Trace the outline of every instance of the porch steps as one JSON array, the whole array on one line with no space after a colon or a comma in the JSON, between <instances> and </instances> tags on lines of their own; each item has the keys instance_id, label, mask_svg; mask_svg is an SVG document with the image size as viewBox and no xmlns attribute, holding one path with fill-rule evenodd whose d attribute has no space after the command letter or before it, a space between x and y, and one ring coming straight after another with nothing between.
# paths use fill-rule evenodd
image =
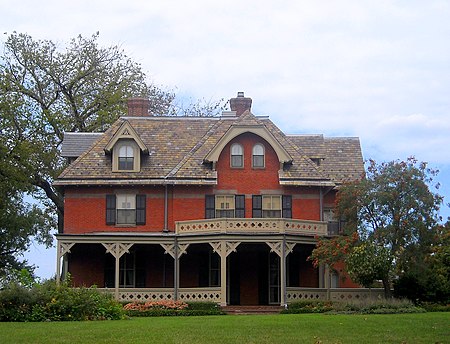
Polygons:
<instances>
[{"instance_id":1,"label":"porch steps","mask_svg":"<svg viewBox=\"0 0 450 344\"><path fill-rule=\"evenodd\" d=\"M233 315L244 315L267 314L279 314L284 308L285 307L277 306L257 306L259 305L251 306L243 306L233 305L231 306L223 306L222 309L226 314Z\"/></svg>"}]
</instances>

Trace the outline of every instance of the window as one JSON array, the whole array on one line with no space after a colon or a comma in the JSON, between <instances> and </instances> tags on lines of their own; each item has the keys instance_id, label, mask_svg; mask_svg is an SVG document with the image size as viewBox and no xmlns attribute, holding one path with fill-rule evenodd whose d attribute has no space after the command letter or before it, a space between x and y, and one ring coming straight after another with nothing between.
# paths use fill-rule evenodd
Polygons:
<instances>
[{"instance_id":1,"label":"window","mask_svg":"<svg viewBox=\"0 0 450 344\"><path fill-rule=\"evenodd\" d=\"M224 218L222 217L229 218L234 218L234 213L235 207L234 196L216 196L216 203L215 201L216 207L216 218Z\"/></svg>"},{"instance_id":2,"label":"window","mask_svg":"<svg viewBox=\"0 0 450 344\"><path fill-rule=\"evenodd\" d=\"M112 168L113 172L140 172L140 150L138 146L134 140L130 139L120 139L115 145L113 149L113 153Z\"/></svg>"},{"instance_id":3,"label":"window","mask_svg":"<svg viewBox=\"0 0 450 344\"><path fill-rule=\"evenodd\" d=\"M211 287L215 287L220 286L220 256L216 253L214 253L210 251L209 254L209 286Z\"/></svg>"},{"instance_id":4,"label":"window","mask_svg":"<svg viewBox=\"0 0 450 344\"><path fill-rule=\"evenodd\" d=\"M117 195L117 215L116 220L117 218L116 224L136 224L136 204L135 195L129 195L125 194L123 195Z\"/></svg>"},{"instance_id":5,"label":"window","mask_svg":"<svg viewBox=\"0 0 450 344\"><path fill-rule=\"evenodd\" d=\"M292 218L292 195L253 195L252 206L252 218Z\"/></svg>"},{"instance_id":6,"label":"window","mask_svg":"<svg viewBox=\"0 0 450 344\"><path fill-rule=\"evenodd\" d=\"M134 170L134 151L132 146L128 145L124 145L119 148L118 165L118 169L121 170Z\"/></svg>"},{"instance_id":7,"label":"window","mask_svg":"<svg viewBox=\"0 0 450 344\"><path fill-rule=\"evenodd\" d=\"M264 151L264 146L260 144L255 144L252 151L252 166L257 168L261 168L265 166Z\"/></svg>"},{"instance_id":8,"label":"window","mask_svg":"<svg viewBox=\"0 0 450 344\"><path fill-rule=\"evenodd\" d=\"M245 218L245 195L206 195L205 200L205 219L214 218L235 218Z\"/></svg>"},{"instance_id":9,"label":"window","mask_svg":"<svg viewBox=\"0 0 450 344\"><path fill-rule=\"evenodd\" d=\"M135 287L135 257L134 253L126 253L119 259L119 286L122 288Z\"/></svg>"},{"instance_id":10,"label":"window","mask_svg":"<svg viewBox=\"0 0 450 344\"><path fill-rule=\"evenodd\" d=\"M122 194L115 195L106 195L106 225L144 225L146 222L146 195Z\"/></svg>"},{"instance_id":11,"label":"window","mask_svg":"<svg viewBox=\"0 0 450 344\"><path fill-rule=\"evenodd\" d=\"M243 149L242 145L236 143L231 146L231 167L239 168L244 166L243 161L244 163L243 151Z\"/></svg>"},{"instance_id":12,"label":"window","mask_svg":"<svg viewBox=\"0 0 450 344\"><path fill-rule=\"evenodd\" d=\"M263 196L262 201L262 217L265 218L280 218L281 216L281 196Z\"/></svg>"}]
</instances>

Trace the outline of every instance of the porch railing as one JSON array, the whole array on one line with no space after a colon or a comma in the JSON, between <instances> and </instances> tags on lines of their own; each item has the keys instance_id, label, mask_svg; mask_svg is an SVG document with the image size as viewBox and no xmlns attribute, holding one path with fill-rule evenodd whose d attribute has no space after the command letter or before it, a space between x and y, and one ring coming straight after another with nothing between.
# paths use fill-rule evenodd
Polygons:
<instances>
[{"instance_id":1,"label":"porch railing","mask_svg":"<svg viewBox=\"0 0 450 344\"><path fill-rule=\"evenodd\" d=\"M174 300L174 288L119 288L119 301L124 302L132 302L136 301L140 302L170 300ZM217 302L218 304L221 300L221 291L220 287L209 287L205 288L178 288L178 300L182 300L187 302L206 301ZM115 290L114 288L98 288L98 290L114 294Z\"/></svg>"},{"instance_id":2,"label":"porch railing","mask_svg":"<svg viewBox=\"0 0 450 344\"><path fill-rule=\"evenodd\" d=\"M379 288L367 289L369 288L332 288L328 289L322 288L306 288L286 287L287 303L304 300L312 300L323 301L327 300L336 301L355 302L373 299L379 299L384 297L384 290Z\"/></svg>"},{"instance_id":3,"label":"porch railing","mask_svg":"<svg viewBox=\"0 0 450 344\"><path fill-rule=\"evenodd\" d=\"M270 234L292 234L312 236L323 236L328 234L327 226L327 222L290 219L270 219L248 218L221 218L217 219L193 220L176 222L176 234L212 234L235 233Z\"/></svg>"}]
</instances>

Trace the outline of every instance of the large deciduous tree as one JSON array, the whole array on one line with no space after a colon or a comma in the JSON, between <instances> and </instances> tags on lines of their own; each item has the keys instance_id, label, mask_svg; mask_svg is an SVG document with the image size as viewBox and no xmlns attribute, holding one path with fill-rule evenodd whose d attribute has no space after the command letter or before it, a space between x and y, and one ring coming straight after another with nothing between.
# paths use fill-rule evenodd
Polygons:
<instances>
[{"instance_id":1,"label":"large deciduous tree","mask_svg":"<svg viewBox=\"0 0 450 344\"><path fill-rule=\"evenodd\" d=\"M345 262L350 276L363 285L369 286L373 280L382 280L386 296L390 295L392 279L411 269L414 265L427 259L432 253L432 249L438 237L439 209L443 198L431 189L435 186L433 179L438 172L427 167L427 163L419 163L415 158L410 158L405 161L394 161L378 164L374 160L369 161L365 178L342 186L338 193L336 208L337 217L345 219L344 237L320 240L318 246L311 256L315 264L326 263L331 265L340 260ZM348 245L338 244L344 240Z\"/></svg>"},{"instance_id":2,"label":"large deciduous tree","mask_svg":"<svg viewBox=\"0 0 450 344\"><path fill-rule=\"evenodd\" d=\"M164 91L157 87L147 85L145 76L140 65L131 59L117 46L100 47L98 43L98 33L88 38L78 36L62 48L50 40L34 40L30 35L15 33L8 36L3 45L4 50L0 58L0 95L1 181L0 208L2 245L0 255L9 253L10 257L28 246L30 235L36 235L48 244L48 231L52 224L48 222L51 217L61 231L64 208L62 195L52 186L52 182L65 166L65 162L60 155L60 146L65 132L103 131L126 110L126 99L132 96L144 96L150 98L150 111L154 113L167 113L174 98L174 93ZM40 208L25 204L22 197L26 193L41 201ZM10 242L15 248L7 247L6 242ZM43 226L43 221L49 225Z\"/></svg>"}]
</instances>

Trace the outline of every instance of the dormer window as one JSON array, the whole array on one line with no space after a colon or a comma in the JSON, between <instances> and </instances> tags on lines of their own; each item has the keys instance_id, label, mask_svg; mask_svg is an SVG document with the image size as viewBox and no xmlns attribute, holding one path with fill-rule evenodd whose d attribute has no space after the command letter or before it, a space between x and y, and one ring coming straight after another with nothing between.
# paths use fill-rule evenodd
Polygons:
<instances>
[{"instance_id":1,"label":"dormer window","mask_svg":"<svg viewBox=\"0 0 450 344\"><path fill-rule=\"evenodd\" d=\"M140 172L140 150L135 141L131 139L122 139L117 141L117 142L113 149L113 172Z\"/></svg>"},{"instance_id":2,"label":"dormer window","mask_svg":"<svg viewBox=\"0 0 450 344\"><path fill-rule=\"evenodd\" d=\"M243 148L241 144L236 143L231 146L231 167L237 168L241 168L243 167L244 157L243 152Z\"/></svg>"},{"instance_id":3,"label":"dormer window","mask_svg":"<svg viewBox=\"0 0 450 344\"><path fill-rule=\"evenodd\" d=\"M258 143L253 146L252 155L252 166L255 168L263 168L265 165L264 151L264 147L263 145Z\"/></svg>"},{"instance_id":4,"label":"dormer window","mask_svg":"<svg viewBox=\"0 0 450 344\"><path fill-rule=\"evenodd\" d=\"M133 170L134 168L134 151L132 146L130 145L122 145L119 150L118 165L118 169L121 170Z\"/></svg>"}]
</instances>

